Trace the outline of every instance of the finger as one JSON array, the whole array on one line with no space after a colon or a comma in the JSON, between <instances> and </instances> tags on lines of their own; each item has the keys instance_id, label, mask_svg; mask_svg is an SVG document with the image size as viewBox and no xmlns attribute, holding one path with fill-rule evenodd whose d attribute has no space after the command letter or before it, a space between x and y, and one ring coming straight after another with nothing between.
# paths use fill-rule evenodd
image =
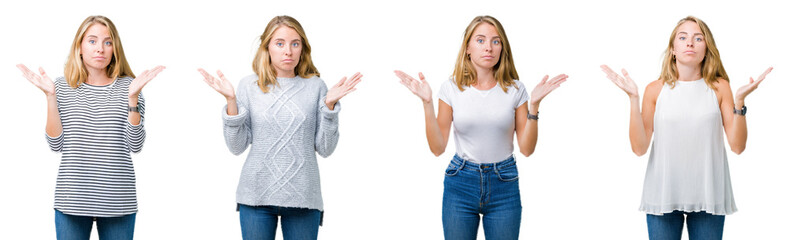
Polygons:
<instances>
[{"instance_id":1,"label":"finger","mask_svg":"<svg viewBox=\"0 0 789 240\"><path fill-rule=\"evenodd\" d=\"M766 75L770 73L771 72L773 68L771 67L769 67L765 72L760 75L757 81L757 85L758 84L765 79Z\"/></svg>"},{"instance_id":2,"label":"finger","mask_svg":"<svg viewBox=\"0 0 789 240\"><path fill-rule=\"evenodd\" d=\"M422 82L426 82L424 74L421 72L419 72L418 75L420 79Z\"/></svg>"},{"instance_id":3,"label":"finger","mask_svg":"<svg viewBox=\"0 0 789 240\"><path fill-rule=\"evenodd\" d=\"M40 73L43 78L49 78L46 73L44 69L42 68L44 67L40 67L39 70Z\"/></svg>"},{"instance_id":4,"label":"finger","mask_svg":"<svg viewBox=\"0 0 789 240\"><path fill-rule=\"evenodd\" d=\"M545 84L549 77L549 75L545 75L538 85L540 85Z\"/></svg>"},{"instance_id":5,"label":"finger","mask_svg":"<svg viewBox=\"0 0 789 240\"><path fill-rule=\"evenodd\" d=\"M332 88L337 88L343 85L347 78L348 77L344 77L340 79Z\"/></svg>"},{"instance_id":6,"label":"finger","mask_svg":"<svg viewBox=\"0 0 789 240\"><path fill-rule=\"evenodd\" d=\"M396 76L402 80L405 78L406 74L403 72L399 70L395 70L394 72Z\"/></svg>"},{"instance_id":7,"label":"finger","mask_svg":"<svg viewBox=\"0 0 789 240\"><path fill-rule=\"evenodd\" d=\"M551 80L547 82L552 85L563 80L567 78L567 75L563 74L560 74L551 79Z\"/></svg>"},{"instance_id":8,"label":"finger","mask_svg":"<svg viewBox=\"0 0 789 240\"><path fill-rule=\"evenodd\" d=\"M600 66L605 73L609 75L616 75L616 74L609 66L605 65L602 65Z\"/></svg>"},{"instance_id":9,"label":"finger","mask_svg":"<svg viewBox=\"0 0 789 240\"><path fill-rule=\"evenodd\" d=\"M219 78L220 79L224 82L228 81L227 79L221 70L217 70L217 74Z\"/></svg>"},{"instance_id":10,"label":"finger","mask_svg":"<svg viewBox=\"0 0 789 240\"><path fill-rule=\"evenodd\" d=\"M633 80L630 77L629 73L623 68L621 71L622 71L624 77L628 80Z\"/></svg>"},{"instance_id":11,"label":"finger","mask_svg":"<svg viewBox=\"0 0 789 240\"><path fill-rule=\"evenodd\" d=\"M32 72L32 71L28 69L25 65L21 64L17 64L16 66L23 72L23 74L27 75L27 74Z\"/></svg>"},{"instance_id":12,"label":"finger","mask_svg":"<svg viewBox=\"0 0 789 240\"><path fill-rule=\"evenodd\" d=\"M346 88L354 88L361 80L362 75L360 75L358 76L347 83L346 84Z\"/></svg>"}]
</instances>

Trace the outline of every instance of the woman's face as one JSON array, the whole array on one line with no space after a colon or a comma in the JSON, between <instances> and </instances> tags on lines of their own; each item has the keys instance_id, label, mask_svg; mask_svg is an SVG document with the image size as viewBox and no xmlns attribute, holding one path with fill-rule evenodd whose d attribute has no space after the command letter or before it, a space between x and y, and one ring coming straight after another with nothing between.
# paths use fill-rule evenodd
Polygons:
<instances>
[{"instance_id":1,"label":"woman's face","mask_svg":"<svg viewBox=\"0 0 789 240\"><path fill-rule=\"evenodd\" d=\"M113 44L107 27L99 23L95 23L89 27L85 33L80 48L80 54L85 67L94 70L103 70L110 64L113 54Z\"/></svg>"},{"instance_id":2,"label":"woman's face","mask_svg":"<svg viewBox=\"0 0 789 240\"><path fill-rule=\"evenodd\" d=\"M467 44L466 52L469 56L473 65L478 68L485 69L492 69L499 61L502 48L501 38L498 33L495 27L489 23L483 22L478 25L473 32L472 35Z\"/></svg>"},{"instance_id":3,"label":"woman's face","mask_svg":"<svg viewBox=\"0 0 789 240\"><path fill-rule=\"evenodd\" d=\"M295 73L294 70L298 63L301 55L302 47L302 40L299 34L292 28L283 25L277 28L274 32L268 46L271 64L275 69L277 73L277 77L295 77Z\"/></svg>"},{"instance_id":4,"label":"woman's face","mask_svg":"<svg viewBox=\"0 0 789 240\"><path fill-rule=\"evenodd\" d=\"M674 38L673 48L673 52L678 64L682 64L692 66L699 66L704 59L706 52L706 43L701 30L697 23L692 21L686 21L678 27L677 32Z\"/></svg>"}]
</instances>

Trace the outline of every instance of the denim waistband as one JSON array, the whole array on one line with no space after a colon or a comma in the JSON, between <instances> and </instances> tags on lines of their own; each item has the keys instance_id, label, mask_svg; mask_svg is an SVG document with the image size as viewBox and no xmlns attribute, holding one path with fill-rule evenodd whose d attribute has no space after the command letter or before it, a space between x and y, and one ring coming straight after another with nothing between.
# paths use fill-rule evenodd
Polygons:
<instances>
[{"instance_id":1,"label":"denim waistband","mask_svg":"<svg viewBox=\"0 0 789 240\"><path fill-rule=\"evenodd\" d=\"M515 165L516 161L512 155L506 159L498 162L492 163L477 163L466 160L462 158L455 154L451 162L457 165L459 169L467 169L481 171L486 171L492 169L499 170L503 168Z\"/></svg>"}]
</instances>

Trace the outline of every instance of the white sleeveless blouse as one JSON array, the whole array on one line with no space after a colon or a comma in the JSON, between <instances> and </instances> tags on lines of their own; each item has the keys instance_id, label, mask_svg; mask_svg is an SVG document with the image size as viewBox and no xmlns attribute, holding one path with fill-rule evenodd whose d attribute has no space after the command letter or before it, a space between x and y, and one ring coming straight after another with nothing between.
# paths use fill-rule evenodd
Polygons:
<instances>
[{"instance_id":1,"label":"white sleeveless blouse","mask_svg":"<svg viewBox=\"0 0 789 240\"><path fill-rule=\"evenodd\" d=\"M715 91L707 86L704 79L693 81L677 81L674 88L664 85L657 99L654 117L654 138L646 173L640 210L649 214L660 215L677 210L688 212L704 211L716 215L728 215L737 211L733 196L724 141L721 112Z\"/></svg>"}]
</instances>

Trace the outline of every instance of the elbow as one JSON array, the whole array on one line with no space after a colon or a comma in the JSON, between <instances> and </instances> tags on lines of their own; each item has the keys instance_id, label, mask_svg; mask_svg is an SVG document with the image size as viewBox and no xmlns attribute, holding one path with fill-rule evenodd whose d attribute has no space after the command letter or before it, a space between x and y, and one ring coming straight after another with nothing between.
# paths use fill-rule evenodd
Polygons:
<instances>
[{"instance_id":1,"label":"elbow","mask_svg":"<svg viewBox=\"0 0 789 240\"><path fill-rule=\"evenodd\" d=\"M433 154L437 157L444 153L445 149L445 145L444 147L440 146L431 146L430 149Z\"/></svg>"},{"instance_id":2,"label":"elbow","mask_svg":"<svg viewBox=\"0 0 789 240\"><path fill-rule=\"evenodd\" d=\"M437 157L441 155L442 153L443 155L444 150L442 149L431 149L431 151L434 155L435 156Z\"/></svg>"},{"instance_id":3,"label":"elbow","mask_svg":"<svg viewBox=\"0 0 789 240\"><path fill-rule=\"evenodd\" d=\"M731 148L732 152L736 153L735 154L739 155L745 150L745 146L744 145L742 146L736 146Z\"/></svg>"},{"instance_id":4,"label":"elbow","mask_svg":"<svg viewBox=\"0 0 789 240\"><path fill-rule=\"evenodd\" d=\"M635 155L640 157L644 155L645 155L645 154L647 150L646 148L633 148L632 150Z\"/></svg>"},{"instance_id":5,"label":"elbow","mask_svg":"<svg viewBox=\"0 0 789 240\"><path fill-rule=\"evenodd\" d=\"M534 153L534 149L521 149L520 151L525 157L529 157Z\"/></svg>"}]
</instances>

